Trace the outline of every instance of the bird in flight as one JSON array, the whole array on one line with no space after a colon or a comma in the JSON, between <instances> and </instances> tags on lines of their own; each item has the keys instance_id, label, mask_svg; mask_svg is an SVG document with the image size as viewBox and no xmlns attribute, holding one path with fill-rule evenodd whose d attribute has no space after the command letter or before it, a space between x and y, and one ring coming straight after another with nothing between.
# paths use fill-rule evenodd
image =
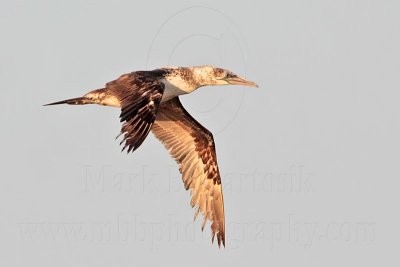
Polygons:
<instances>
[{"instance_id":1,"label":"bird in flight","mask_svg":"<svg viewBox=\"0 0 400 267\"><path fill-rule=\"evenodd\" d=\"M225 245L225 230L224 207L220 173L218 167L214 141L212 133L195 120L185 109L179 100L179 96L190 93L203 86L222 85L238 85L258 87L256 83L247 80L225 69L208 66L197 66L193 67L171 67L161 68L150 71L137 71L122 75L117 79L106 84L104 88L91 91L81 97L56 102L45 105L69 104L74 105L96 104L121 108L120 119L122 123L122 128L119 136L123 135L121 144L128 153L136 150L143 142L150 131L160 140L178 164L186 190L191 189L191 206L195 208L195 220L200 211L203 217L202 231L208 219L211 223L212 243L217 235L218 246Z\"/></svg>"}]
</instances>

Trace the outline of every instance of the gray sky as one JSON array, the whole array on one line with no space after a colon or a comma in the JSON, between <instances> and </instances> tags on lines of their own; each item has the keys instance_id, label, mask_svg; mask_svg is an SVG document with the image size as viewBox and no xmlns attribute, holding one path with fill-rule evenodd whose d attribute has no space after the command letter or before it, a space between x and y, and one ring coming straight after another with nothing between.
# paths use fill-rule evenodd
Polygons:
<instances>
[{"instance_id":1,"label":"gray sky","mask_svg":"<svg viewBox=\"0 0 400 267\"><path fill-rule=\"evenodd\" d=\"M398 208L400 129L399 116L400 6L397 1L234 1L168 1L164 3L124 1L3 1L0 5L0 51L1 123L0 236L0 266L158 266L165 264L200 266L222 264L237 266L252 264L267 266L392 266L398 264L399 213ZM121 148L115 138L120 129L119 110L98 106L71 106L41 107L45 103L79 96L127 72L171 65L191 66L209 64L227 68L258 83L261 88L223 87L205 87L181 99L186 109L214 134L223 184L227 229L225 250L211 244L209 224L201 233L199 219L194 224L189 193L184 190L177 167L163 147L151 134L134 154L119 153Z\"/></svg>"}]
</instances>

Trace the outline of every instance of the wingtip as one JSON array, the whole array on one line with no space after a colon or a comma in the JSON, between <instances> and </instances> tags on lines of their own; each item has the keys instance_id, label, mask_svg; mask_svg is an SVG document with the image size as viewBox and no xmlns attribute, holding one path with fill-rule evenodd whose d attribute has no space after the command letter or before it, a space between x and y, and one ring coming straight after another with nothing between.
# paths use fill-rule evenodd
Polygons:
<instances>
[{"instance_id":1,"label":"wingtip","mask_svg":"<svg viewBox=\"0 0 400 267\"><path fill-rule=\"evenodd\" d=\"M221 243L224 249L225 247L225 239L223 234L217 233L217 241L219 249L221 249ZM212 244L214 241L214 239L215 235L213 235L212 240Z\"/></svg>"},{"instance_id":2,"label":"wingtip","mask_svg":"<svg viewBox=\"0 0 400 267\"><path fill-rule=\"evenodd\" d=\"M220 245L222 241L223 248L225 248L225 239L226 238L222 237L220 242L219 243L219 248L221 248L221 245Z\"/></svg>"}]
</instances>

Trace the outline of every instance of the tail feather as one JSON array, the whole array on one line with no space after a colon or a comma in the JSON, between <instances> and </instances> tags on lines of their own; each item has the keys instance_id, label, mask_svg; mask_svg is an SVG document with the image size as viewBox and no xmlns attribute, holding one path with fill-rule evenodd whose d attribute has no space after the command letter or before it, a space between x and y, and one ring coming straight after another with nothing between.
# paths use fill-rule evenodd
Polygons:
<instances>
[{"instance_id":1,"label":"tail feather","mask_svg":"<svg viewBox=\"0 0 400 267\"><path fill-rule=\"evenodd\" d=\"M101 88L103 89L99 89L91 91L81 97L64 100L44 105L45 106L64 104L76 105L95 104L103 105L105 106L120 107L121 105L119 98L114 94L109 92L106 88Z\"/></svg>"},{"instance_id":2,"label":"tail feather","mask_svg":"<svg viewBox=\"0 0 400 267\"><path fill-rule=\"evenodd\" d=\"M78 105L93 104L97 104L108 105L107 101L109 97L107 97L106 91L107 90L103 88L101 89L93 90L86 94L81 97L64 100L44 105L45 106L56 105L63 104Z\"/></svg>"},{"instance_id":3,"label":"tail feather","mask_svg":"<svg viewBox=\"0 0 400 267\"><path fill-rule=\"evenodd\" d=\"M77 97L79 98L74 98L60 101L47 104L43 105L45 106L56 105L62 104L79 105L89 104L93 104L95 103L93 100L86 97Z\"/></svg>"}]
</instances>

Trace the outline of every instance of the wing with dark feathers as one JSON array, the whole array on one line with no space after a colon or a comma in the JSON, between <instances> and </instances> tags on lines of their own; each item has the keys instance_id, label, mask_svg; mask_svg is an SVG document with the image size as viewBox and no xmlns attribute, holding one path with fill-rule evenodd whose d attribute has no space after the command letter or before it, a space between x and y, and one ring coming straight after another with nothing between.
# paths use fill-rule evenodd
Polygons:
<instances>
[{"instance_id":1,"label":"wing with dark feathers","mask_svg":"<svg viewBox=\"0 0 400 267\"><path fill-rule=\"evenodd\" d=\"M191 189L191 193L192 197L191 202L192 207L196 207L195 217L201 212L204 219L202 227L203 230L207 220L211 221L212 242L217 235L218 245L225 244L225 231L224 208L221 180L217 163L214 140L212 134L192 117L184 108L180 102L178 96L168 101L162 103L153 126L152 131L155 135L164 145L180 166L180 170L186 190Z\"/></svg>"},{"instance_id":2,"label":"wing with dark feathers","mask_svg":"<svg viewBox=\"0 0 400 267\"><path fill-rule=\"evenodd\" d=\"M123 143L123 150L127 149L127 153L135 151L143 142L147 136L153 124L156 117L164 90L164 84L159 81L159 73L150 72L134 72L123 75L116 80L115 80L106 84L106 91L117 98L121 107L120 121L123 122L122 128L119 136L124 136L121 142L121 146Z\"/></svg>"}]
</instances>

